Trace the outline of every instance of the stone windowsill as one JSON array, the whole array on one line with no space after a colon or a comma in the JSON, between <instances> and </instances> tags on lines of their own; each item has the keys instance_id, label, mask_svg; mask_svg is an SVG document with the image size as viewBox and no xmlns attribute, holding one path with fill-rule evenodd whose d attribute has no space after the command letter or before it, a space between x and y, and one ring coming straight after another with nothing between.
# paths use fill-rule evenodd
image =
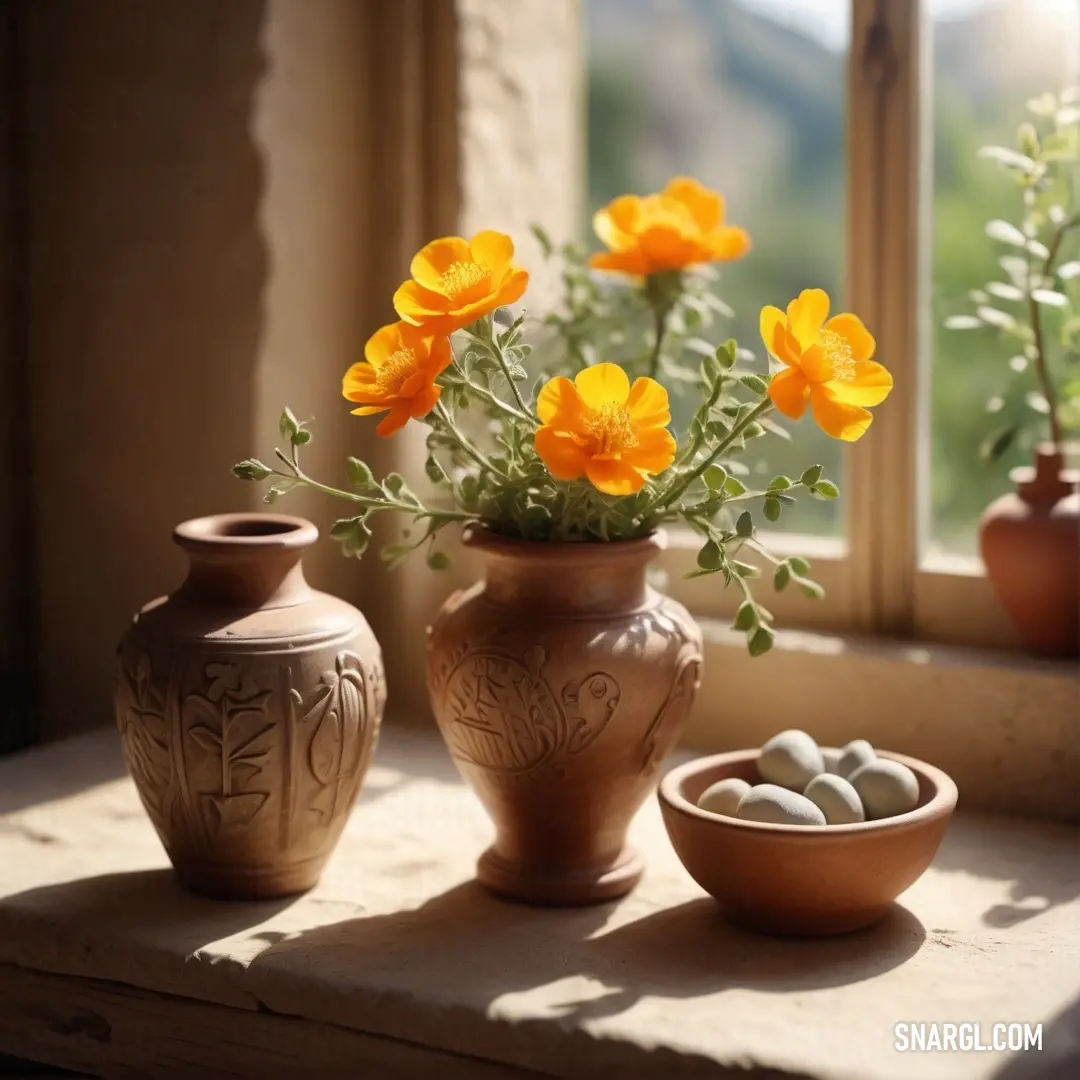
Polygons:
<instances>
[{"instance_id":1,"label":"stone windowsill","mask_svg":"<svg viewBox=\"0 0 1080 1080\"><path fill-rule=\"evenodd\" d=\"M202 1076L343 1075L485 1077L560 1076L795 1076L854 1080L1076 1076L1077 1059L1043 1072L1078 1047L1080 873L1076 829L1061 825L958 815L933 867L903 898L891 919L864 933L823 941L769 939L730 928L678 864L651 800L632 829L649 858L649 873L638 891L620 903L582 910L535 910L490 898L471 881L473 860L491 836L488 821L432 734L389 727L361 799L320 887L299 900L219 905L181 892L121 765L113 732L98 732L0 762L0 1053L112 1077L186 1071ZM986 1035L996 1021L1043 1023L1043 1053L898 1053L892 1027L899 1021L980 1022Z\"/></svg>"}]
</instances>

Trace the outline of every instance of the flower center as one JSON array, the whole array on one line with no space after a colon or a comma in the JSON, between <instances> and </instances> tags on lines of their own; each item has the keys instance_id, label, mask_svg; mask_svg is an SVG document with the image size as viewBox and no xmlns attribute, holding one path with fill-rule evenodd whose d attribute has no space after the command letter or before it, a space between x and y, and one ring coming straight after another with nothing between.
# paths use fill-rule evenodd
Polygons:
<instances>
[{"instance_id":1,"label":"flower center","mask_svg":"<svg viewBox=\"0 0 1080 1080\"><path fill-rule=\"evenodd\" d=\"M586 431L600 442L600 453L619 453L637 446L638 440L629 411L625 405L608 403L604 405L597 415L585 421Z\"/></svg>"},{"instance_id":2,"label":"flower center","mask_svg":"<svg viewBox=\"0 0 1080 1080\"><path fill-rule=\"evenodd\" d=\"M845 337L835 331L826 329L821 331L820 340L823 355L831 372L830 379L846 382L854 380L856 372L856 364L850 344Z\"/></svg>"},{"instance_id":3,"label":"flower center","mask_svg":"<svg viewBox=\"0 0 1080 1080\"><path fill-rule=\"evenodd\" d=\"M396 393L400 391L402 385L416 370L417 362L413 349L403 348L396 351L386 358L377 370L376 379L379 390L385 393Z\"/></svg>"},{"instance_id":4,"label":"flower center","mask_svg":"<svg viewBox=\"0 0 1080 1080\"><path fill-rule=\"evenodd\" d=\"M474 262L458 262L450 265L442 274L440 280L440 291L445 295L454 300L481 282L490 278L490 270Z\"/></svg>"}]
</instances>

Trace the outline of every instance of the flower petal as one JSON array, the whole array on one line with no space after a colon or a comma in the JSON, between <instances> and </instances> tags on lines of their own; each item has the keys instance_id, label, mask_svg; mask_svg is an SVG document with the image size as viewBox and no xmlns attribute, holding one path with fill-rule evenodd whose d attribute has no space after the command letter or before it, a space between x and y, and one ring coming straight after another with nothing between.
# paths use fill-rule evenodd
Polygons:
<instances>
[{"instance_id":1,"label":"flower petal","mask_svg":"<svg viewBox=\"0 0 1080 1080\"><path fill-rule=\"evenodd\" d=\"M534 438L536 451L543 461L549 472L556 479L568 481L578 479L584 474L588 458L584 449L580 443L572 434L547 426L542 426L537 429Z\"/></svg>"},{"instance_id":2,"label":"flower petal","mask_svg":"<svg viewBox=\"0 0 1080 1080\"><path fill-rule=\"evenodd\" d=\"M804 351L816 342L823 324L828 316L830 301L827 293L820 289L807 289L802 291L798 297L789 303L787 310L792 332Z\"/></svg>"},{"instance_id":3,"label":"flower petal","mask_svg":"<svg viewBox=\"0 0 1080 1080\"><path fill-rule=\"evenodd\" d=\"M537 399L537 414L542 424L555 426L562 429L576 430L580 428L583 409L583 404L576 387L568 378L560 376L549 380L541 390Z\"/></svg>"},{"instance_id":4,"label":"flower petal","mask_svg":"<svg viewBox=\"0 0 1080 1080\"><path fill-rule=\"evenodd\" d=\"M692 218L702 232L709 232L719 227L723 221L725 206L721 194L707 188L695 179L688 177L674 177L665 187L664 194L684 204L688 209Z\"/></svg>"},{"instance_id":5,"label":"flower petal","mask_svg":"<svg viewBox=\"0 0 1080 1080\"><path fill-rule=\"evenodd\" d=\"M801 371L796 367L788 367L774 375L769 385L769 396L779 412L792 419L798 419L804 414L810 397L809 383Z\"/></svg>"},{"instance_id":6,"label":"flower petal","mask_svg":"<svg viewBox=\"0 0 1080 1080\"><path fill-rule=\"evenodd\" d=\"M390 404L383 404L379 405L366 405L350 410L352 415L371 415L386 411L391 408Z\"/></svg>"},{"instance_id":7,"label":"flower petal","mask_svg":"<svg viewBox=\"0 0 1080 1080\"><path fill-rule=\"evenodd\" d=\"M475 234L469 244L471 260L496 272L501 271L510 264L514 253L514 245L512 239L507 235L494 230L485 230Z\"/></svg>"},{"instance_id":8,"label":"flower petal","mask_svg":"<svg viewBox=\"0 0 1080 1080\"><path fill-rule=\"evenodd\" d=\"M893 387L893 379L890 372L882 365L874 361L856 362L854 379L847 381L836 380L827 384L829 389L838 399L850 404L866 407L875 406L884 401Z\"/></svg>"},{"instance_id":9,"label":"flower petal","mask_svg":"<svg viewBox=\"0 0 1080 1080\"><path fill-rule=\"evenodd\" d=\"M788 367L799 368L801 364L801 357L797 342L787 330L786 318L783 323L777 323L773 329L773 345L771 352Z\"/></svg>"},{"instance_id":10,"label":"flower petal","mask_svg":"<svg viewBox=\"0 0 1080 1080\"><path fill-rule=\"evenodd\" d=\"M528 285L529 275L527 271L521 268L512 268L510 273L499 287L496 296L496 307L508 306L518 301L524 293Z\"/></svg>"},{"instance_id":11,"label":"flower petal","mask_svg":"<svg viewBox=\"0 0 1080 1080\"><path fill-rule=\"evenodd\" d=\"M595 253L589 257L588 263L593 269L623 273L636 277L645 276L650 273L650 263L643 253L636 248L631 250Z\"/></svg>"},{"instance_id":12,"label":"flower petal","mask_svg":"<svg viewBox=\"0 0 1080 1080\"><path fill-rule=\"evenodd\" d=\"M622 460L640 470L650 474L659 474L670 466L674 460L677 450L677 443L670 431L662 427L654 427L639 432L637 445L621 453Z\"/></svg>"},{"instance_id":13,"label":"flower petal","mask_svg":"<svg viewBox=\"0 0 1080 1080\"><path fill-rule=\"evenodd\" d=\"M402 347L402 323L393 323L381 327L370 336L365 345L364 352L365 358L372 367L377 369L390 355Z\"/></svg>"},{"instance_id":14,"label":"flower petal","mask_svg":"<svg viewBox=\"0 0 1080 1080\"><path fill-rule=\"evenodd\" d=\"M585 468L586 476L596 489L604 493L615 496L621 496L635 493L645 484L645 475L625 461L605 455L589 459Z\"/></svg>"},{"instance_id":15,"label":"flower petal","mask_svg":"<svg viewBox=\"0 0 1080 1080\"><path fill-rule=\"evenodd\" d=\"M434 381L453 361L452 347L448 335L437 335L425 344L427 358L421 363L421 367L429 380Z\"/></svg>"},{"instance_id":16,"label":"flower petal","mask_svg":"<svg viewBox=\"0 0 1080 1080\"><path fill-rule=\"evenodd\" d=\"M396 312L402 320L415 326L431 327L429 332L435 332L437 328L441 329L447 322L446 316L449 302L445 297L411 280L403 283L393 295L393 305Z\"/></svg>"},{"instance_id":17,"label":"flower petal","mask_svg":"<svg viewBox=\"0 0 1080 1080\"><path fill-rule=\"evenodd\" d=\"M435 406L441 395L441 387L430 383L421 388L408 402L409 412L412 418L420 418L427 415Z\"/></svg>"},{"instance_id":18,"label":"flower petal","mask_svg":"<svg viewBox=\"0 0 1080 1080\"><path fill-rule=\"evenodd\" d=\"M832 384L818 384L812 386L810 394L814 418L820 428L832 437L844 441L855 441L863 435L872 422L872 414L866 409L854 404L850 404L840 399L833 391Z\"/></svg>"},{"instance_id":19,"label":"flower petal","mask_svg":"<svg viewBox=\"0 0 1080 1080\"><path fill-rule=\"evenodd\" d=\"M370 400L376 386L377 374L371 364L364 361L353 364L347 371L342 379L342 394L345 399L359 402Z\"/></svg>"},{"instance_id":20,"label":"flower petal","mask_svg":"<svg viewBox=\"0 0 1080 1080\"><path fill-rule=\"evenodd\" d=\"M836 332L845 338L851 347L852 355L856 361L863 361L870 360L875 351L876 345L874 338L856 315L848 313L841 313L828 320L823 328Z\"/></svg>"},{"instance_id":21,"label":"flower petal","mask_svg":"<svg viewBox=\"0 0 1080 1080\"><path fill-rule=\"evenodd\" d=\"M759 322L761 336L767 350L774 355L774 337L776 327L784 324L786 320L786 314L774 305L767 305L761 309Z\"/></svg>"},{"instance_id":22,"label":"flower petal","mask_svg":"<svg viewBox=\"0 0 1080 1080\"><path fill-rule=\"evenodd\" d=\"M708 240L711 259L719 261L730 261L744 256L751 249L751 239L749 235L744 229L732 226L728 226L709 235Z\"/></svg>"},{"instance_id":23,"label":"flower petal","mask_svg":"<svg viewBox=\"0 0 1080 1080\"><path fill-rule=\"evenodd\" d=\"M376 434L381 437L387 437L395 433L407 424L410 417L409 406L407 402L396 402L391 408L386 418L382 420L376 429Z\"/></svg>"},{"instance_id":24,"label":"flower petal","mask_svg":"<svg viewBox=\"0 0 1080 1080\"><path fill-rule=\"evenodd\" d=\"M641 198L635 195L622 195L594 214L593 221L594 230L599 239L610 248L617 250L634 246L634 226L640 215L641 207Z\"/></svg>"},{"instance_id":25,"label":"flower petal","mask_svg":"<svg viewBox=\"0 0 1080 1080\"><path fill-rule=\"evenodd\" d=\"M621 367L612 363L600 363L584 369L575 375L574 384L581 398L587 406L597 411L602 410L605 405L626 405L630 389L628 377Z\"/></svg>"},{"instance_id":26,"label":"flower petal","mask_svg":"<svg viewBox=\"0 0 1080 1080\"><path fill-rule=\"evenodd\" d=\"M641 428L665 428L671 420L668 390L655 380L647 377L638 377L631 386L625 403L635 426Z\"/></svg>"},{"instance_id":27,"label":"flower petal","mask_svg":"<svg viewBox=\"0 0 1080 1080\"><path fill-rule=\"evenodd\" d=\"M679 229L674 222L665 222L646 229L640 238L641 249L651 268L650 272L670 271L709 261L711 257L710 253L695 236L688 235Z\"/></svg>"},{"instance_id":28,"label":"flower petal","mask_svg":"<svg viewBox=\"0 0 1080 1080\"><path fill-rule=\"evenodd\" d=\"M429 289L438 290L443 273L454 263L471 261L469 244L462 237L452 236L434 240L424 246L412 259L410 265L410 274L419 284Z\"/></svg>"}]
</instances>

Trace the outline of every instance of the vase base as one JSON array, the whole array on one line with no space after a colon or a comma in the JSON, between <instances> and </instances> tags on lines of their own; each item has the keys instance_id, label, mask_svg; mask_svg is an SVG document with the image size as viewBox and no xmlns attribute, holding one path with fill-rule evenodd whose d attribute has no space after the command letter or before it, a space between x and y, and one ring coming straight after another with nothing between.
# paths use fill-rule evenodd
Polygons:
<instances>
[{"instance_id":1,"label":"vase base","mask_svg":"<svg viewBox=\"0 0 1080 1080\"><path fill-rule=\"evenodd\" d=\"M563 870L532 866L507 860L490 848L481 855L477 865L477 879L485 887L501 896L539 906L583 906L607 902L624 896L638 884L644 871L644 861L640 853L632 847L626 847L615 859L594 866L570 868Z\"/></svg>"},{"instance_id":2,"label":"vase base","mask_svg":"<svg viewBox=\"0 0 1080 1080\"><path fill-rule=\"evenodd\" d=\"M174 865L174 870L181 885L189 891L216 900L257 901L298 895L307 892L318 883L324 860L322 858L273 868L246 869L224 866L184 864Z\"/></svg>"}]
</instances>

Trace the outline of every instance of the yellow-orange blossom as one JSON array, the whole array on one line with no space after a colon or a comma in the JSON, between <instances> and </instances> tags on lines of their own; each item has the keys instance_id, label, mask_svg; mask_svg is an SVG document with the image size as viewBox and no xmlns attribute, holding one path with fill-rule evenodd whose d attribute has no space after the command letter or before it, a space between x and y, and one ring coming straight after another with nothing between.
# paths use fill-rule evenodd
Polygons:
<instances>
[{"instance_id":1,"label":"yellow-orange blossom","mask_svg":"<svg viewBox=\"0 0 1080 1080\"><path fill-rule=\"evenodd\" d=\"M365 360L351 366L344 377L342 391L345 398L361 406L350 411L359 416L389 411L389 415L381 421L376 430L379 436L391 436L413 418L423 417L433 409L442 390L434 381L451 363L452 356L449 339L445 335L433 336L402 321L382 327L365 344Z\"/></svg>"},{"instance_id":2,"label":"yellow-orange blossom","mask_svg":"<svg viewBox=\"0 0 1080 1080\"><path fill-rule=\"evenodd\" d=\"M770 380L769 395L779 412L795 420L803 415L809 403L817 424L830 436L846 441L856 441L873 422L868 407L880 404L892 389L893 379L885 367L871 359L876 348L874 339L856 315L844 313L829 318L830 297L821 289L808 289L789 303L786 313L771 305L761 309L760 330L767 350L786 366Z\"/></svg>"},{"instance_id":3,"label":"yellow-orange blossom","mask_svg":"<svg viewBox=\"0 0 1080 1080\"><path fill-rule=\"evenodd\" d=\"M598 269L617 271L636 276L644 276L680 270L692 265L739 258L750 249L750 237L743 229L724 224L725 207L722 196L689 177L678 177L671 180L663 192L646 196L622 195L595 214L593 221L595 232L609 250L590 257L589 264Z\"/></svg>"},{"instance_id":4,"label":"yellow-orange blossom","mask_svg":"<svg viewBox=\"0 0 1080 1080\"><path fill-rule=\"evenodd\" d=\"M601 363L578 372L573 382L563 376L552 379L541 389L536 406L541 425L535 433L535 448L554 478L569 481L585 476L599 491L616 496L632 494L643 486L647 476L662 472L671 465L676 453L676 441L666 427L671 420L667 390L652 378L640 377L631 385L625 372L615 364Z\"/></svg>"}]
</instances>

